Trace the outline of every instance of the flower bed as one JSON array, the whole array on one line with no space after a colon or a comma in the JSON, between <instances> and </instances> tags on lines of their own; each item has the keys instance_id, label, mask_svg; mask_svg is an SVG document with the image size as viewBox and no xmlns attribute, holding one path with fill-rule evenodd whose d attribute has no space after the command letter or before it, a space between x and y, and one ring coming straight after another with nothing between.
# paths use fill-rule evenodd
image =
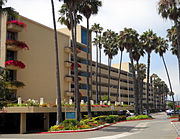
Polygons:
<instances>
[{"instance_id":1,"label":"flower bed","mask_svg":"<svg viewBox=\"0 0 180 139\"><path fill-rule=\"evenodd\" d=\"M29 48L25 42L13 40L9 39L9 41L8 39L6 43L7 47L8 45L21 48L25 48L25 49L29 50Z\"/></svg>"},{"instance_id":2,"label":"flower bed","mask_svg":"<svg viewBox=\"0 0 180 139\"><path fill-rule=\"evenodd\" d=\"M11 20L7 22L7 25L13 24L17 25L21 27L26 27L27 25L25 23L17 21L18 20Z\"/></svg>"},{"instance_id":3,"label":"flower bed","mask_svg":"<svg viewBox=\"0 0 180 139\"><path fill-rule=\"evenodd\" d=\"M111 115L107 116L101 116L95 117L91 119L88 119L82 120L79 122L75 120L65 120L59 125L52 126L49 130L49 131L53 131L70 130L78 130L85 129L94 128L99 126L104 125L107 123L112 123L125 120L125 116Z\"/></svg>"},{"instance_id":4,"label":"flower bed","mask_svg":"<svg viewBox=\"0 0 180 139\"><path fill-rule=\"evenodd\" d=\"M24 69L25 68L25 64L20 61L16 60L10 60L5 62L5 66L7 66L11 65L21 67L19 68Z\"/></svg>"}]
</instances>

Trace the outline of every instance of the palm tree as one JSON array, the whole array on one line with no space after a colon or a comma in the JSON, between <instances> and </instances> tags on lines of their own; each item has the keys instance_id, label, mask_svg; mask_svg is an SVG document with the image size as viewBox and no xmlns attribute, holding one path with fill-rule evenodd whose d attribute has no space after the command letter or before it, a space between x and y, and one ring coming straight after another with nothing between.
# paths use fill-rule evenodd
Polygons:
<instances>
[{"instance_id":1,"label":"palm tree","mask_svg":"<svg viewBox=\"0 0 180 139\"><path fill-rule=\"evenodd\" d=\"M138 81L139 85L139 110L140 114L143 114L143 82L146 77L146 65L141 63L140 63L138 67L139 67L139 71L138 69L139 73L138 71L137 74L139 78L139 83ZM135 65L135 68L137 72L137 65Z\"/></svg>"},{"instance_id":2,"label":"palm tree","mask_svg":"<svg viewBox=\"0 0 180 139\"><path fill-rule=\"evenodd\" d=\"M174 24L176 28L177 42L177 52L178 52L177 54L179 66L179 81L180 79L180 13L179 15L180 8L179 4L180 4L179 0L160 0L158 4L159 6L158 11L159 9L159 13L163 18L167 19L167 18L175 22L174 23Z\"/></svg>"},{"instance_id":3,"label":"palm tree","mask_svg":"<svg viewBox=\"0 0 180 139\"><path fill-rule=\"evenodd\" d=\"M103 42L104 51L105 55L108 55L108 68L109 66L108 71L108 101L110 101L110 76L111 66L111 62L113 58L113 56L117 55L118 51L117 45L116 42L116 35L117 35L114 31L108 30L107 31L103 33L102 44Z\"/></svg>"},{"instance_id":4,"label":"palm tree","mask_svg":"<svg viewBox=\"0 0 180 139\"><path fill-rule=\"evenodd\" d=\"M101 100L101 95L99 98L98 95L99 94L100 95L100 91L99 89L99 93L98 92L98 75L100 76L100 74L98 74L98 47L99 47L99 52L102 50L100 50L102 46L101 45L101 36L100 36L103 29L104 28L100 27L100 24L96 24L96 22L91 28L91 30L95 32L96 36L94 39L94 42L93 42L96 47L96 102L97 104L100 97ZM100 86L100 81L99 84ZM101 55L99 56L101 57ZM101 58L100 59L101 62Z\"/></svg>"},{"instance_id":5,"label":"palm tree","mask_svg":"<svg viewBox=\"0 0 180 139\"><path fill-rule=\"evenodd\" d=\"M87 67L87 88L88 104L88 117L91 118L91 112L90 99L90 95L89 91L90 91L89 79L89 53L91 53L90 43L91 39L90 41L89 23L89 20L92 14L93 15L94 15L98 13L98 8L102 6L102 2L98 0L90 1L92 0L85 0L87 1L82 1L82 2L79 7L79 12L85 16L87 20L87 63L86 61ZM97 96L96 101L98 104L98 93L97 91ZM91 79L93 77L91 76L90 76Z\"/></svg>"},{"instance_id":6,"label":"palm tree","mask_svg":"<svg viewBox=\"0 0 180 139\"><path fill-rule=\"evenodd\" d=\"M136 83L138 88L137 91L138 89L138 93L137 96L138 94L137 101L138 102L139 102L140 90L140 76L139 65L139 61L141 56L144 56L144 51L141 47L140 45L135 47L134 48L134 49L132 53L133 57L133 58L136 62L135 69L137 72L137 77L136 78L137 82ZM140 113L139 109L138 111L138 115ZM138 105L140 106L139 103Z\"/></svg>"},{"instance_id":7,"label":"palm tree","mask_svg":"<svg viewBox=\"0 0 180 139\"><path fill-rule=\"evenodd\" d=\"M61 95L60 80L59 65L59 58L58 51L59 53L58 48L57 33L56 27L56 23L54 9L54 2L55 1L51 0L52 8L53 21L54 27L54 34L55 44L56 60L56 70L57 86L57 118L56 125L59 125L62 121L63 120L62 118L62 114L61 99Z\"/></svg>"},{"instance_id":8,"label":"palm tree","mask_svg":"<svg viewBox=\"0 0 180 139\"><path fill-rule=\"evenodd\" d=\"M123 38L122 37L123 33L121 30L120 33L117 37L117 44L120 51L121 52L120 57L119 73L118 76L118 83L117 87L118 85L117 90L117 102L119 99L119 103L121 101L120 98L120 79L121 71L122 59L124 48L123 42L122 44Z\"/></svg>"},{"instance_id":9,"label":"palm tree","mask_svg":"<svg viewBox=\"0 0 180 139\"><path fill-rule=\"evenodd\" d=\"M151 76L153 88L154 100L154 102L155 106L154 106L157 111L157 85L158 87L157 82L158 75L154 73L151 75Z\"/></svg>"},{"instance_id":10,"label":"palm tree","mask_svg":"<svg viewBox=\"0 0 180 139\"><path fill-rule=\"evenodd\" d=\"M147 112L149 115L149 79L150 75L149 77L150 71L150 56L152 51L156 48L157 42L157 37L155 33L154 34L152 30L149 30L145 32L141 35L140 39L142 43L142 46L148 55L148 59L147 64L148 65L147 68L147 85L146 90L147 88L146 99L146 106Z\"/></svg>"},{"instance_id":11,"label":"palm tree","mask_svg":"<svg viewBox=\"0 0 180 139\"><path fill-rule=\"evenodd\" d=\"M173 92L171 82L168 71L166 63L164 57L164 52L165 54L167 49L168 51L168 45L167 40L162 39L164 38L159 37L158 40L158 45L155 50L156 53L159 53L160 57L162 58L163 62L166 72L167 75L170 88L170 91ZM175 113L176 107L175 109L174 95L172 95L173 105L174 111Z\"/></svg>"},{"instance_id":12,"label":"palm tree","mask_svg":"<svg viewBox=\"0 0 180 139\"><path fill-rule=\"evenodd\" d=\"M135 102L135 114L138 115L138 95L139 89L138 91L138 86L135 73L134 61L133 56L133 51L134 47L136 47L139 43L138 35L139 37L139 35L136 30L135 30L131 28L124 28L124 32L123 30L122 35L123 44L127 51L128 53L129 51L129 59L130 57L132 71L134 84Z\"/></svg>"},{"instance_id":13,"label":"palm tree","mask_svg":"<svg viewBox=\"0 0 180 139\"><path fill-rule=\"evenodd\" d=\"M172 54L177 56L178 59L178 55L177 51L178 53L177 48L178 44L176 31L176 27L174 26L172 26L172 28L167 30L168 34L167 35L168 38L171 43L172 49L171 47Z\"/></svg>"},{"instance_id":14,"label":"palm tree","mask_svg":"<svg viewBox=\"0 0 180 139\"><path fill-rule=\"evenodd\" d=\"M78 75L78 67L77 58L77 54L76 47L77 49L76 34L77 18L77 13L79 4L84 0L63 0L63 1L66 5L69 12L70 21L72 37L73 52L74 64L74 81L75 91L74 89L75 97L75 103L76 113L77 117L76 117L79 122L80 120L80 96L79 92ZM62 0L58 0L60 1Z\"/></svg>"}]
</instances>

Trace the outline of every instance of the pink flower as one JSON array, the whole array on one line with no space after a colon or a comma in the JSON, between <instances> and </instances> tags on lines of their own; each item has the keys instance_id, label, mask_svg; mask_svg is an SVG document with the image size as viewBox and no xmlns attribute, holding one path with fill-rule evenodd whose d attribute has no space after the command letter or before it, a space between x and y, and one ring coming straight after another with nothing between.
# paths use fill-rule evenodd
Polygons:
<instances>
[{"instance_id":1,"label":"pink flower","mask_svg":"<svg viewBox=\"0 0 180 139\"><path fill-rule=\"evenodd\" d=\"M5 66L11 65L18 66L23 69L25 68L25 64L20 61L14 60L10 60L5 62Z\"/></svg>"},{"instance_id":2,"label":"pink flower","mask_svg":"<svg viewBox=\"0 0 180 139\"><path fill-rule=\"evenodd\" d=\"M27 25L25 23L17 21L18 20L11 20L7 22L8 26L10 24L15 24L22 27L26 27Z\"/></svg>"},{"instance_id":3,"label":"pink flower","mask_svg":"<svg viewBox=\"0 0 180 139\"><path fill-rule=\"evenodd\" d=\"M14 45L21 48L27 48L25 49L29 50L29 48L25 42L19 41L8 39L6 43L6 45Z\"/></svg>"}]
</instances>

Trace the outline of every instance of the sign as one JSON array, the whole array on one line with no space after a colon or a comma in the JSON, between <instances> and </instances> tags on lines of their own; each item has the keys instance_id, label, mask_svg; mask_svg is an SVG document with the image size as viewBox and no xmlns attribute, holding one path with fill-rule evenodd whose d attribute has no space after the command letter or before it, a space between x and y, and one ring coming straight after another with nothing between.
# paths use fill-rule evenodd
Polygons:
<instances>
[{"instance_id":1,"label":"sign","mask_svg":"<svg viewBox=\"0 0 180 139\"><path fill-rule=\"evenodd\" d=\"M66 119L76 119L76 113L74 112L66 112Z\"/></svg>"},{"instance_id":2,"label":"sign","mask_svg":"<svg viewBox=\"0 0 180 139\"><path fill-rule=\"evenodd\" d=\"M111 106L111 110L114 110L114 106Z\"/></svg>"}]
</instances>

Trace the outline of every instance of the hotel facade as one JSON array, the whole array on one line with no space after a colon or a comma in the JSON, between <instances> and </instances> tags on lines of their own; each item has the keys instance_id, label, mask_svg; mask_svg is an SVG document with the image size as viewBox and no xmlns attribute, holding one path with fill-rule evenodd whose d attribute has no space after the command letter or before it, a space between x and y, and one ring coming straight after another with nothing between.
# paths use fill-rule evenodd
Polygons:
<instances>
[{"instance_id":1,"label":"hotel facade","mask_svg":"<svg viewBox=\"0 0 180 139\"><path fill-rule=\"evenodd\" d=\"M25 102L29 99L39 100L43 97L44 103L56 103L56 62L55 57L54 34L53 29L24 17L21 16L17 19L5 13L1 15L0 28L0 66L9 69L9 79L14 82L23 82L25 86L17 89L15 86L10 86L14 93L12 97L20 98ZM4 108L4 110L0 112L0 118L4 118L6 122L11 122L15 123L11 127L12 132L15 129L20 131L20 133L26 133L29 127L37 128L39 125L43 125L43 129L48 129L50 125L54 125L56 116L57 108L39 108L33 107L17 108L14 107L10 108ZM73 77L74 73L73 68L73 53L71 43L71 32L66 28L58 29L57 34L58 44L59 50L58 50L60 66L60 75L61 97L63 103L69 103L69 100L74 101L74 86ZM86 70L87 46L87 31L85 27L81 26L77 26L77 35L78 67L79 89L81 100L87 101L87 80L86 82L87 74ZM134 88L131 70L131 63L123 63L120 80L120 102L127 105L133 110L134 98ZM113 64L111 69L110 90L110 98L112 104L117 100L117 93L119 64ZM89 56L90 65L89 70L92 74L92 79L90 76L90 92L91 100L96 100L96 62L92 60L92 47L91 45ZM98 64L101 69L101 78L101 84L98 82L98 87L101 86L101 97L108 95L108 66L104 64ZM151 110L155 110L159 107L163 108L166 99L165 96L155 95L151 83L150 88L149 101ZM122 107L120 108L109 109L103 108L92 108L92 112L111 111L116 111L128 109L128 107ZM0 131L10 131L10 127L4 127L4 125L9 125L2 122L3 120L0 121ZM143 103L145 107L146 101L146 82L144 82ZM30 122L31 120L36 121L36 126ZM82 108L81 112L87 112L87 109ZM67 112L67 108L63 108L63 113ZM69 112L75 111L70 107Z\"/></svg>"},{"instance_id":2,"label":"hotel facade","mask_svg":"<svg viewBox=\"0 0 180 139\"><path fill-rule=\"evenodd\" d=\"M54 33L52 29L41 24L31 20L25 17L19 17L18 21L22 22L26 25L23 27L13 23L7 24L11 21L16 19L3 13L1 20L1 32L0 55L0 67L6 67L10 72L10 79L14 81L19 81L24 83L26 85L22 88L13 88L16 98L21 97L25 101L31 99L39 100L40 98L44 98L44 101L48 103L56 101L56 71L54 39ZM74 100L73 64L73 53L71 43L71 32L66 28L57 30L58 39L60 70L61 93L61 97L63 102L67 102L71 99ZM87 41L87 34L86 29L82 26L78 26L77 29L78 64L79 90L82 100L87 101L86 61ZM134 103L134 89L133 80L131 72L131 63L123 63L122 67L120 83L120 92L121 96L120 99L123 104L129 105ZM113 64L111 70L110 93L111 97L110 98L113 104L117 99L118 73L119 64ZM92 51L90 51L89 56L89 60L92 61L89 69L92 74L92 80L90 77L90 88L92 88L90 93L92 100L96 100L96 80L95 76L96 62L92 60ZM99 67L101 67L101 92L101 96L107 95L108 85L108 66L104 64L98 64ZM27 43L28 48L19 48L7 43L9 40L13 40ZM155 100L159 100L153 93L153 89L151 84L150 89L149 104L154 107ZM14 60L23 63L25 67L16 66L12 64L7 64L8 62ZM146 84L144 81L143 103L146 104ZM162 97L162 101L166 101L164 97ZM98 86L100 85L98 81Z\"/></svg>"}]
</instances>

